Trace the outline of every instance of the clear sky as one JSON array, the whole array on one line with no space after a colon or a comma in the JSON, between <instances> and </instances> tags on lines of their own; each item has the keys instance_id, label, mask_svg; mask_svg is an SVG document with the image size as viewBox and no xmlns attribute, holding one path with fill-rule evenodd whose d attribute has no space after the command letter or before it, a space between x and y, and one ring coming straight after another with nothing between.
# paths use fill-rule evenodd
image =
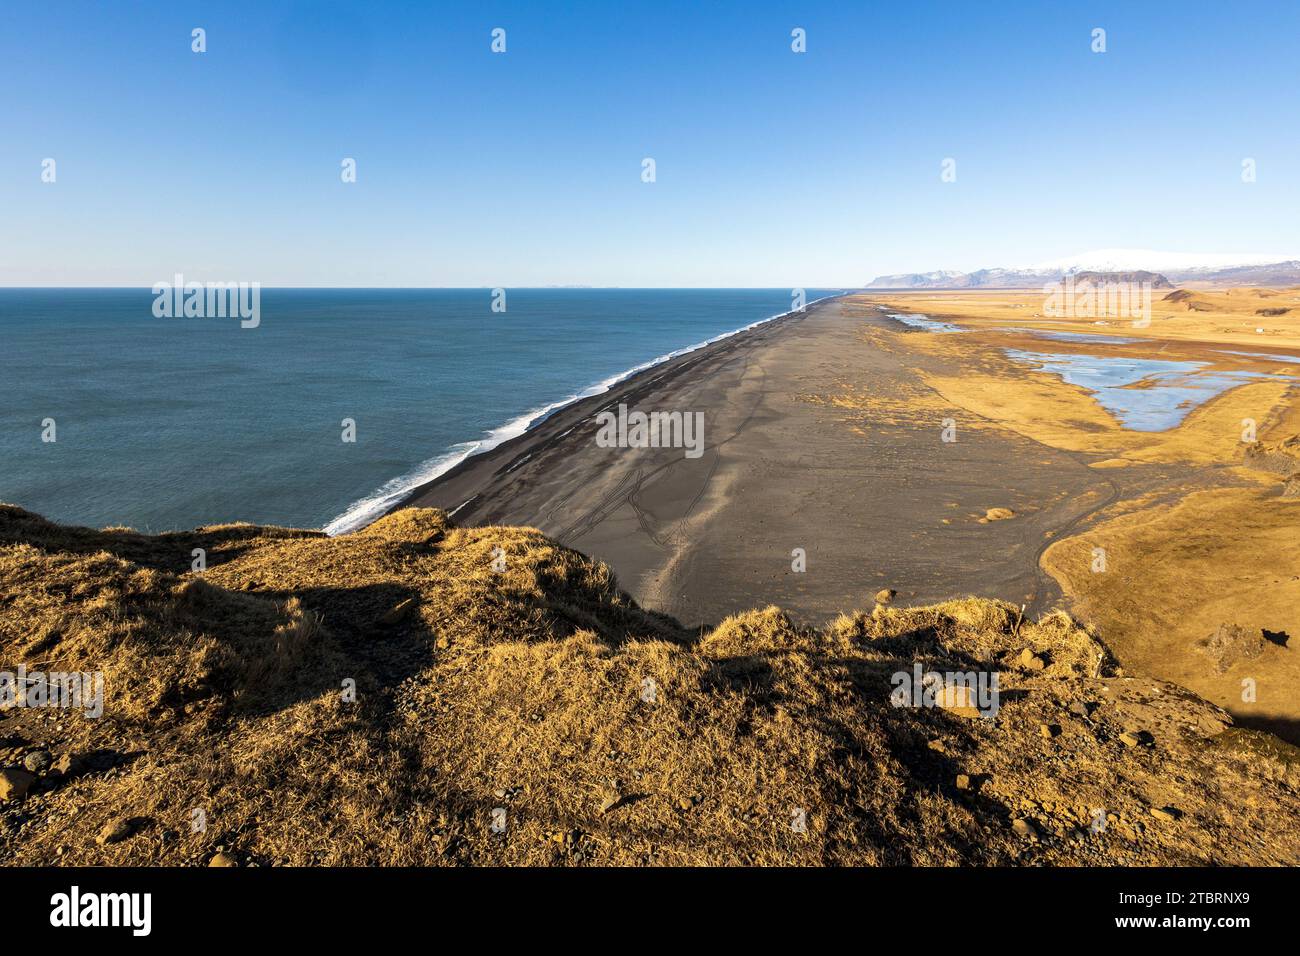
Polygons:
<instances>
[{"instance_id":1,"label":"clear sky","mask_svg":"<svg viewBox=\"0 0 1300 956\"><path fill-rule=\"evenodd\" d=\"M151 3L128 0L3 2L0 14L0 285L148 285L171 277L300 286L844 286L887 272L1025 264L1106 246L1209 252L1294 251L1300 244L1300 3L1207 0L1102 2L590 2ZM192 28L206 29L207 53L191 52ZM491 32L506 29L507 53L491 53ZM793 28L806 29L807 53L791 52ZM340 163L354 157L358 181L342 183ZM1242 183L1242 159L1256 160L1257 182ZM1106 53L1091 52L1095 27L1106 29ZM644 157L656 160L656 182L641 182ZM56 160L56 182L41 182L43 159ZM956 159L956 182L941 181L943 159Z\"/></svg>"}]
</instances>

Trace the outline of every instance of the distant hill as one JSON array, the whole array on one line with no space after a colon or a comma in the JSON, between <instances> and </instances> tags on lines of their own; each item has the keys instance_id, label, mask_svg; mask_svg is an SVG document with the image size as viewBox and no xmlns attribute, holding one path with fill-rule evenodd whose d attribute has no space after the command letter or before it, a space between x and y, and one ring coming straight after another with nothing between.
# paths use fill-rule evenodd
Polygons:
<instances>
[{"instance_id":1,"label":"distant hill","mask_svg":"<svg viewBox=\"0 0 1300 956\"><path fill-rule=\"evenodd\" d=\"M1179 288L1162 296L1160 302L1179 305L1186 311L1228 314L1243 316L1274 318L1295 313L1294 304L1300 297L1295 291L1282 291L1251 287L1239 286L1221 290ZM1276 304L1270 304L1271 300L1281 300Z\"/></svg>"},{"instance_id":2,"label":"distant hill","mask_svg":"<svg viewBox=\"0 0 1300 956\"><path fill-rule=\"evenodd\" d=\"M970 273L943 271L879 276L865 285L866 289L953 289L982 288L993 289L1040 288L1046 284L1061 279L1064 273L1056 271L1049 272L1026 270L1012 270L997 268L980 270Z\"/></svg>"},{"instance_id":3,"label":"distant hill","mask_svg":"<svg viewBox=\"0 0 1300 956\"><path fill-rule=\"evenodd\" d=\"M1191 280L1208 281L1218 285L1231 286L1240 285L1249 286L1282 287L1300 284L1300 259L1254 266L1244 266L1221 270L1208 277L1202 276L1188 276ZM1180 277L1178 281L1186 281Z\"/></svg>"},{"instance_id":4,"label":"distant hill","mask_svg":"<svg viewBox=\"0 0 1300 956\"><path fill-rule=\"evenodd\" d=\"M865 285L866 289L1038 289L1071 275L1078 281L1087 275L1093 282L1160 281L1159 289L1190 282L1219 286L1246 286L1279 287L1300 285L1300 259L1285 258L1244 261L1252 257L1165 253L1145 250L1102 250L1075 257L1022 268L989 268L967 273L958 271L937 271L878 276Z\"/></svg>"},{"instance_id":5,"label":"distant hill","mask_svg":"<svg viewBox=\"0 0 1300 956\"><path fill-rule=\"evenodd\" d=\"M1073 277L1076 284L1089 283L1096 285L1119 284L1140 285L1147 282L1153 289L1166 289L1173 288L1173 284L1162 274L1142 270L1121 272L1102 272L1088 271L1075 273Z\"/></svg>"}]
</instances>

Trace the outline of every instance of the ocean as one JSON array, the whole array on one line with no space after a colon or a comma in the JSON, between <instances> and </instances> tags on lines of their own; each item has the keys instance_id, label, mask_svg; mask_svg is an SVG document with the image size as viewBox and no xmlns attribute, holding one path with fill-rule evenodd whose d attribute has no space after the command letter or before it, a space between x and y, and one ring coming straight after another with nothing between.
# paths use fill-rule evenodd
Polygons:
<instances>
[{"instance_id":1,"label":"ocean","mask_svg":"<svg viewBox=\"0 0 1300 956\"><path fill-rule=\"evenodd\" d=\"M66 523L157 532L234 521L347 531L378 515L403 494L474 453L513 437L556 407L603 389L638 368L791 309L791 290L508 289L504 311L492 311L492 290L262 289L258 325L245 329L238 318L160 318L154 316L154 294L148 289L0 289L0 500ZM808 302L839 291L808 289ZM353 422L354 441L345 441L345 419Z\"/></svg>"}]
</instances>

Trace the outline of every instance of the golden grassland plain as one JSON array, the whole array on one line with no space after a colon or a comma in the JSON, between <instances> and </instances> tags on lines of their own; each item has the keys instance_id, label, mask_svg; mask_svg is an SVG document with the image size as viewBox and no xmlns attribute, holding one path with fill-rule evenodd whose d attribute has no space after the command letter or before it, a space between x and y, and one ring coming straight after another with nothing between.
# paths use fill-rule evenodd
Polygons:
<instances>
[{"instance_id":1,"label":"golden grassland plain","mask_svg":"<svg viewBox=\"0 0 1300 956\"><path fill-rule=\"evenodd\" d=\"M1300 741L1300 501L1280 496L1281 478L1242 467L1247 424L1254 421L1258 439L1278 441L1300 433L1296 363L1224 352L1256 352L1300 356L1300 290L1231 289L1154 292L1150 326L1127 319L1054 318L1043 315L1044 295L1037 293L936 293L863 297L861 306L926 314L973 330L966 334L913 334L864 329L877 343L961 359L961 368L951 373L921 373L939 403L959 412L964 426L1003 428L1076 455L1080 462L1111 475L1115 495L1079 533L1052 544L1041 563L1063 587L1072 613L1094 626L1126 667L1185 685L1230 710L1239 719ZM1003 346L1030 350L1200 361L1213 370L1246 370L1271 377L1234 388L1189 413L1179 426L1159 433L1126 430L1084 389L1006 358ZM1275 636L1253 656L1219 671L1204 642L1224 623ZM1138 339L1131 343L1050 341L1017 334L1006 329L1037 329ZM1095 570L1097 548L1105 553L1105 572Z\"/></svg>"},{"instance_id":2,"label":"golden grassland plain","mask_svg":"<svg viewBox=\"0 0 1300 956\"><path fill-rule=\"evenodd\" d=\"M607 568L524 527L457 528L437 509L405 509L344 537L239 524L157 536L61 527L12 506L0 506L0 636L6 660L69 670L103 669L109 690L104 717L93 721L16 706L0 717L4 765L41 747L62 759L31 781L5 770L4 862L28 864L536 864L1300 864L1300 764L1297 752L1264 733L1232 727L1225 712L1172 683L1118 674L1102 642L1062 613L1031 622L1006 603L971 598L907 610L879 605L814 628L796 626L774 606L739 614L702 633L640 608L618 589ZM919 665L934 672L998 671L1002 680L997 718L972 717L967 709L893 707L894 675ZM184 571L196 546L211 555L205 574Z\"/></svg>"},{"instance_id":3,"label":"golden grassland plain","mask_svg":"<svg viewBox=\"0 0 1300 956\"><path fill-rule=\"evenodd\" d=\"M1135 327L1131 319L1122 317L1058 316L1048 314L1045 294L1039 291L937 292L874 294L859 297L862 302L885 304L901 312L919 312L936 318L951 319L973 329L996 329L1010 327L1118 334L1146 339L1156 345L1181 342L1197 344L1216 343L1245 349L1274 348L1300 350L1300 289L1233 288L1224 290L1151 290L1151 326Z\"/></svg>"}]
</instances>

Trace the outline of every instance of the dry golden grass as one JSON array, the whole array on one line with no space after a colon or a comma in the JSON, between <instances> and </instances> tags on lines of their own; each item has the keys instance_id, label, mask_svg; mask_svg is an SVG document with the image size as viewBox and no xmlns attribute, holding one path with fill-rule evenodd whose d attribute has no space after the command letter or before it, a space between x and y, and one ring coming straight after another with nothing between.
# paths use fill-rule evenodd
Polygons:
<instances>
[{"instance_id":1,"label":"dry golden grass","mask_svg":"<svg viewBox=\"0 0 1300 956\"><path fill-rule=\"evenodd\" d=\"M1223 292L1198 291L1194 294L1210 311L1184 314L1181 301L1167 303L1156 294L1154 319L1149 327L1133 329L1131 320L1112 319L1102 328L1089 318L1054 318L1042 316L1042 293L931 293L861 297L856 307L861 315L879 314L876 305L899 311L923 313L973 330L965 335L910 334L865 327L861 333L877 348L902 341L908 349L950 359L960 366L950 374L922 371L918 376L943 406L968 414L964 427L999 427L1054 447L1095 456L1098 467L1119 467L1132 462L1218 463L1239 458L1243 419L1253 419L1264 429L1290 404L1295 391L1294 373L1300 366L1220 352L1221 347L1238 351L1300 350L1300 307L1266 319L1254 315L1254 310L1300 299L1300 291L1234 289ZM1055 374L1028 369L1004 355L1003 348L1201 361L1219 370L1246 370L1278 377L1239 386L1192 411L1177 427L1158 433L1127 430L1082 387L1065 383ZM1131 344L1060 342L1007 332L1008 328L1114 335L1138 339ZM875 409L883 399L875 394L841 398L856 407ZM935 402L929 396L916 408L929 414ZM1160 305L1180 310L1163 315Z\"/></svg>"},{"instance_id":2,"label":"dry golden grass","mask_svg":"<svg viewBox=\"0 0 1300 956\"><path fill-rule=\"evenodd\" d=\"M1063 585L1076 612L1103 632L1118 656L1131 669L1178 682L1251 723L1294 737L1300 728L1300 649L1300 550L1296 535L1300 520L1300 502L1279 497L1275 481L1264 487L1218 488L1122 514L1054 545L1043 556L1043 565ZM1240 625L1258 637L1264 631L1289 637L1289 647L1265 641L1262 654L1222 670L1203 645L1221 624ZM1094 548L1106 550L1106 572L1092 572ZM1256 700L1242 700L1245 679L1254 681Z\"/></svg>"},{"instance_id":3,"label":"dry golden grass","mask_svg":"<svg viewBox=\"0 0 1300 956\"><path fill-rule=\"evenodd\" d=\"M247 864L725 864L1300 863L1300 774L1292 751L1267 737L1230 729L1222 711L1171 684L1113 676L1102 643L1063 614L1026 622L1011 605L975 599L843 616L822 630L797 627L776 607L747 612L700 634L634 605L603 566L522 528L455 528L440 511L405 510L347 537L235 526L158 537L62 528L7 505L0 508L0 665L105 671L107 710L100 721L16 707L0 718L0 758L10 763L36 746L101 757L80 775L44 777L27 799L0 804L7 863L203 864L222 847ZM993 721L889 704L891 676L916 662L933 671L997 671L1002 679L1001 710ZM95 840L106 824L133 819L130 838L103 844ZM209 548L209 570L189 573L191 547ZM1021 839L1009 825L1028 819L1041 839ZM1126 747L1120 734L1149 733L1149 746ZM1099 808L1111 816L1104 833L1087 831ZM1179 818L1160 821L1150 810L1175 807ZM206 814L206 830L190 832L196 809Z\"/></svg>"},{"instance_id":4,"label":"dry golden grass","mask_svg":"<svg viewBox=\"0 0 1300 956\"><path fill-rule=\"evenodd\" d=\"M924 380L950 403L1000 426L1056 448L1098 456L1097 467L1120 467L1119 462L1177 462L1207 464L1229 461L1240 453L1243 419L1265 422L1284 403L1293 387L1291 381L1257 382L1243 385L1190 412L1177 427L1161 432L1127 431L1081 387L1065 384L1049 373L1021 371L1018 376L973 374L949 376L923 375Z\"/></svg>"},{"instance_id":5,"label":"dry golden grass","mask_svg":"<svg viewBox=\"0 0 1300 956\"><path fill-rule=\"evenodd\" d=\"M1058 317L1045 314L1047 297L1042 291L931 292L875 294L854 298L864 310L877 303L896 311L922 313L974 329L1017 327L1088 333L1118 334L1141 338L1147 345L1215 343L1241 349L1300 349L1300 289L1242 288L1223 290L1151 290L1151 325L1136 328L1130 318L1077 316Z\"/></svg>"}]
</instances>

